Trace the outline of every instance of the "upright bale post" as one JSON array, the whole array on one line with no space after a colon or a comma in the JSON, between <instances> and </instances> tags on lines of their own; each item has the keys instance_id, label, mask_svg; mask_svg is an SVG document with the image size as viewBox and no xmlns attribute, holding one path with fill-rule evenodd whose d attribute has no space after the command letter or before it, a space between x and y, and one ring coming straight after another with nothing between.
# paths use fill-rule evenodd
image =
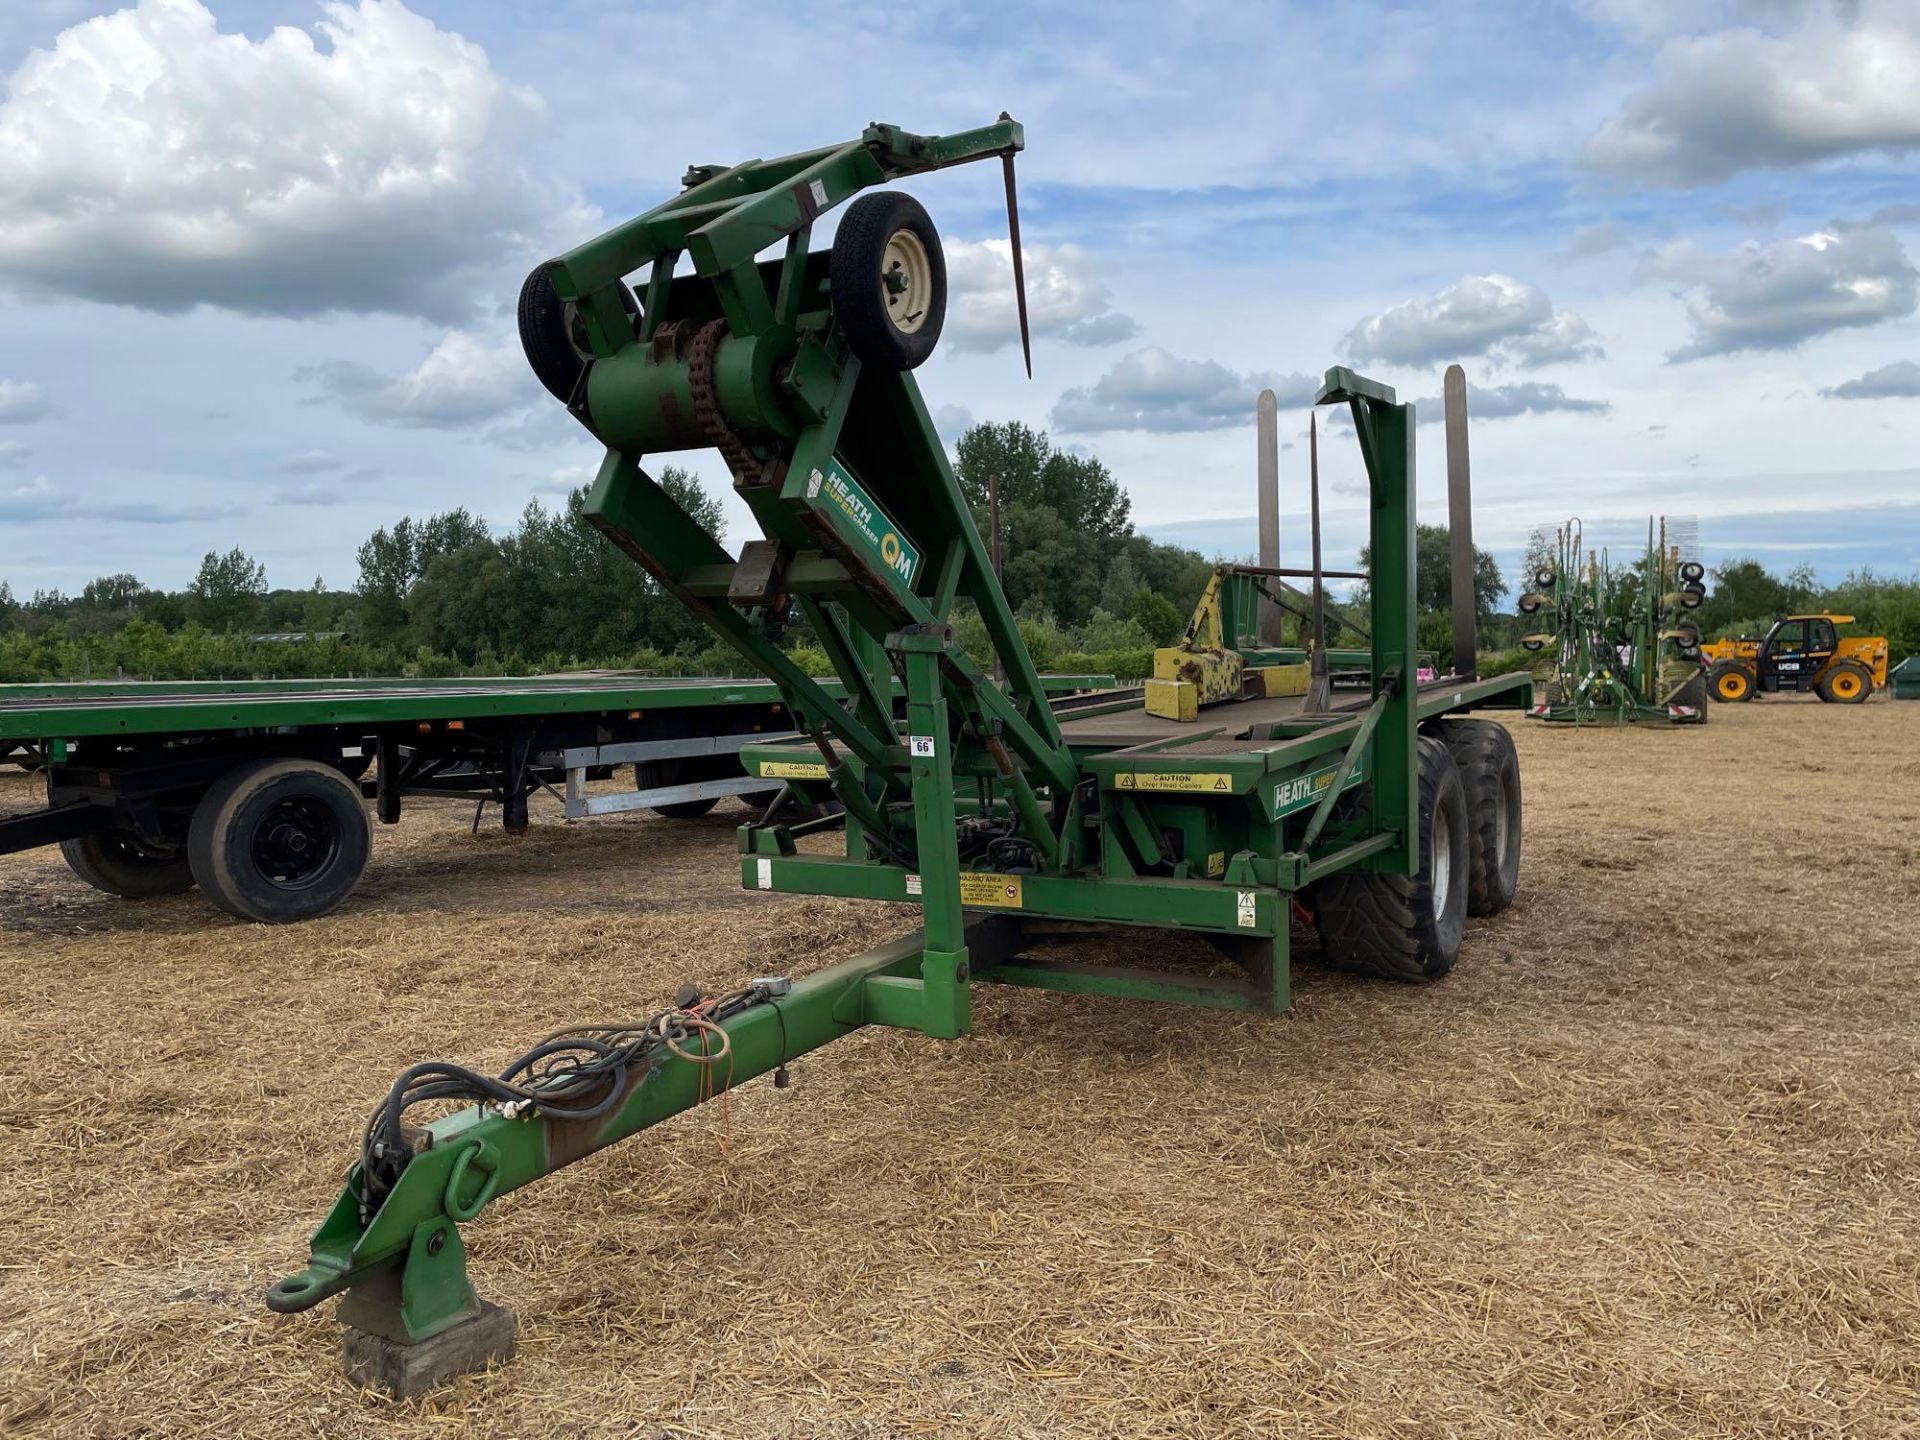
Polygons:
<instances>
[{"instance_id":1,"label":"upright bale post","mask_svg":"<svg viewBox=\"0 0 1920 1440\"><path fill-rule=\"evenodd\" d=\"M1467 395L1464 368L1456 362L1444 372L1443 389L1448 484L1451 587L1451 625L1454 674L1464 679L1477 679L1477 604L1467 423Z\"/></svg>"},{"instance_id":2,"label":"upright bale post","mask_svg":"<svg viewBox=\"0 0 1920 1440\"><path fill-rule=\"evenodd\" d=\"M1261 390L1257 400L1257 520L1259 565L1267 569L1277 569L1280 564L1279 541L1279 502L1277 400L1273 390ZM1262 591L1258 604L1257 636L1262 646L1278 646L1281 642L1281 610L1276 601Z\"/></svg>"}]
</instances>

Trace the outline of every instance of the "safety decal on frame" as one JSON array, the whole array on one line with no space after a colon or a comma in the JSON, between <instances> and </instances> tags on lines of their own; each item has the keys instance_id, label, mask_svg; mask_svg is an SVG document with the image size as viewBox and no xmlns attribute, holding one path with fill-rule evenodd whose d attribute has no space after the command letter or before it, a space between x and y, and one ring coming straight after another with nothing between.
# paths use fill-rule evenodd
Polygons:
<instances>
[{"instance_id":1,"label":"safety decal on frame","mask_svg":"<svg viewBox=\"0 0 1920 1440\"><path fill-rule=\"evenodd\" d=\"M1237 893L1237 923L1240 928L1256 928L1256 897L1253 891L1242 890Z\"/></svg>"},{"instance_id":2,"label":"safety decal on frame","mask_svg":"<svg viewBox=\"0 0 1920 1440\"><path fill-rule=\"evenodd\" d=\"M1023 908L1023 884L1021 876L989 872L963 872L959 877L960 900L964 907Z\"/></svg>"},{"instance_id":3,"label":"safety decal on frame","mask_svg":"<svg viewBox=\"0 0 1920 1440\"><path fill-rule=\"evenodd\" d=\"M1121 772L1114 777L1114 788L1120 790L1175 791L1213 793L1228 793L1232 791L1231 776L1221 772L1166 771L1162 772Z\"/></svg>"}]
</instances>

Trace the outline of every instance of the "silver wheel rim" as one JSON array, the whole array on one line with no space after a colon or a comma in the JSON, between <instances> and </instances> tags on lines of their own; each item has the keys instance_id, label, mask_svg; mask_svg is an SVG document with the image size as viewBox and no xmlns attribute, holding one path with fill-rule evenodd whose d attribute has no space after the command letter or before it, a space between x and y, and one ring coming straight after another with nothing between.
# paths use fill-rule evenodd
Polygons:
<instances>
[{"instance_id":1,"label":"silver wheel rim","mask_svg":"<svg viewBox=\"0 0 1920 1440\"><path fill-rule=\"evenodd\" d=\"M1435 809L1432 821L1432 873L1430 879L1433 909L1436 918L1445 915L1452 886L1452 846L1450 818L1450 806L1444 801Z\"/></svg>"},{"instance_id":2,"label":"silver wheel rim","mask_svg":"<svg viewBox=\"0 0 1920 1440\"><path fill-rule=\"evenodd\" d=\"M894 232L888 239L882 259L881 292L893 327L903 335L915 334L927 318L933 290L931 261L927 250L919 236L910 230L902 229Z\"/></svg>"},{"instance_id":3,"label":"silver wheel rim","mask_svg":"<svg viewBox=\"0 0 1920 1440\"><path fill-rule=\"evenodd\" d=\"M563 332L574 355L584 364L589 363L596 358L590 346L584 344L579 333L581 324L577 302L571 301L563 302L562 313Z\"/></svg>"}]
</instances>

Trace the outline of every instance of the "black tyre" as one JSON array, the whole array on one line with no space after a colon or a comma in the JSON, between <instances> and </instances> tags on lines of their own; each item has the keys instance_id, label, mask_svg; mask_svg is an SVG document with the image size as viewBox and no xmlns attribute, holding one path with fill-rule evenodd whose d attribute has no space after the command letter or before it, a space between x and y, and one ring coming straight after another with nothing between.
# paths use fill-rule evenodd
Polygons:
<instances>
[{"instance_id":1,"label":"black tyre","mask_svg":"<svg viewBox=\"0 0 1920 1440\"><path fill-rule=\"evenodd\" d=\"M1319 881L1315 888L1315 916L1328 960L1338 967L1381 978L1412 982L1440 979L1454 967L1462 940L1468 902L1470 838L1469 805L1459 769L1442 741L1423 737L1419 742L1419 869L1409 877L1350 868Z\"/></svg>"},{"instance_id":2,"label":"black tyre","mask_svg":"<svg viewBox=\"0 0 1920 1440\"><path fill-rule=\"evenodd\" d=\"M1696 665L1692 667L1693 673L1681 682L1677 688L1673 689L1664 703L1689 707L1696 711L1697 723L1706 723L1710 707L1710 692L1706 673Z\"/></svg>"},{"instance_id":3,"label":"black tyre","mask_svg":"<svg viewBox=\"0 0 1920 1440\"><path fill-rule=\"evenodd\" d=\"M1510 734L1503 725L1490 721L1451 719L1437 721L1434 735L1444 743L1460 771L1468 808L1468 915L1478 917L1499 914L1511 904L1517 888L1522 844L1522 796L1518 757Z\"/></svg>"},{"instance_id":4,"label":"black tyre","mask_svg":"<svg viewBox=\"0 0 1920 1440\"><path fill-rule=\"evenodd\" d=\"M928 359L940 338L947 301L947 280L942 246L932 221L918 201L901 192L877 192L860 197L848 206L836 232L830 259L830 284L834 314L853 351L863 362L894 371L912 370Z\"/></svg>"},{"instance_id":5,"label":"black tyre","mask_svg":"<svg viewBox=\"0 0 1920 1440\"><path fill-rule=\"evenodd\" d=\"M564 403L569 402L593 353L579 329L575 305L560 299L550 279L550 264L543 263L530 273L523 284L518 303L518 329L525 356L543 387ZM623 282L619 289L628 315L638 315L639 306L630 289Z\"/></svg>"},{"instance_id":6,"label":"black tyre","mask_svg":"<svg viewBox=\"0 0 1920 1440\"><path fill-rule=\"evenodd\" d=\"M1708 673L1708 688L1714 701L1724 703L1743 703L1751 700L1755 687L1753 672L1736 662L1722 661L1712 666Z\"/></svg>"},{"instance_id":7,"label":"black tyre","mask_svg":"<svg viewBox=\"0 0 1920 1440\"><path fill-rule=\"evenodd\" d=\"M130 831L112 830L60 842L61 853L72 871L93 888L119 897L136 899L179 894L192 889L195 883L186 855L178 849L154 849Z\"/></svg>"},{"instance_id":8,"label":"black tyre","mask_svg":"<svg viewBox=\"0 0 1920 1440\"><path fill-rule=\"evenodd\" d=\"M1864 667L1852 661L1840 661L1831 666L1818 682L1817 689L1820 699L1829 703L1850 704L1863 703L1872 694L1873 684L1871 673Z\"/></svg>"},{"instance_id":9,"label":"black tyre","mask_svg":"<svg viewBox=\"0 0 1920 1440\"><path fill-rule=\"evenodd\" d=\"M358 883L371 851L371 825L358 786L332 766L308 759L266 759L252 761L228 773L207 792L193 814L187 849L194 879L213 904L237 918L264 923L291 923L322 915L337 907Z\"/></svg>"}]
</instances>

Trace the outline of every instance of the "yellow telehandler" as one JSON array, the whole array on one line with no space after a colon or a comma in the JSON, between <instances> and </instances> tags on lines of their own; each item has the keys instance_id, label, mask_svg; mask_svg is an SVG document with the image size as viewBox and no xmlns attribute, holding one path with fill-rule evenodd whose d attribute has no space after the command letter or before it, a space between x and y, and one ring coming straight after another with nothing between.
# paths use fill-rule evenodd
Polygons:
<instances>
[{"instance_id":1,"label":"yellow telehandler","mask_svg":"<svg viewBox=\"0 0 1920 1440\"><path fill-rule=\"evenodd\" d=\"M1708 668L1708 691L1718 702L1745 702L1757 692L1816 692L1824 703L1860 703L1887 684L1888 643L1885 637L1837 636L1836 626L1851 624L1855 617L1824 612L1788 616L1775 621L1764 638L1736 637L1701 645L1701 655Z\"/></svg>"}]
</instances>

